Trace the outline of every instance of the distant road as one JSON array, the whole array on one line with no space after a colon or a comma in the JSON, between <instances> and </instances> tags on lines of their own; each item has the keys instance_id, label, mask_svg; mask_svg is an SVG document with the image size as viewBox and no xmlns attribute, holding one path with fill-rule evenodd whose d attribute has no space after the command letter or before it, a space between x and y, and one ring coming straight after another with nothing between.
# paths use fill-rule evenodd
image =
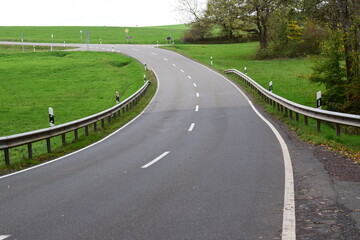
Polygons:
<instances>
[{"instance_id":1,"label":"distant road","mask_svg":"<svg viewBox=\"0 0 360 240\"><path fill-rule=\"evenodd\" d=\"M138 59L154 70L158 78L159 86L156 96L141 116L129 125L96 145L47 165L18 174L0 179L0 239L63 239L151 239L155 240L188 239L241 239L281 239L283 220L285 181L285 171L289 171L289 166L284 166L283 150L278 139L270 128L254 111L248 101L234 85L212 70L178 54L165 50L143 45L88 45L73 44L66 45L94 51L109 51L120 52ZM295 234L291 229L291 213L285 224L290 227L289 234L285 239L294 239ZM294 186L286 185L289 190ZM285 199L294 197L289 195Z\"/></svg>"}]
</instances>

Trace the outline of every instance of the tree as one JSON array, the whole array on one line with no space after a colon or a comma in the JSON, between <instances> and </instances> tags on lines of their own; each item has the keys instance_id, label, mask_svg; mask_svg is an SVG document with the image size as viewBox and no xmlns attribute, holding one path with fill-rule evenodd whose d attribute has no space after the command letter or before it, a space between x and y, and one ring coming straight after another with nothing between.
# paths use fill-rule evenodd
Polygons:
<instances>
[{"instance_id":1,"label":"tree","mask_svg":"<svg viewBox=\"0 0 360 240\"><path fill-rule=\"evenodd\" d=\"M234 31L239 29L239 23L240 9L237 4L237 0L209 0L207 4L207 9L206 7L205 15L209 20L209 21L218 26L221 27L222 31L227 38L232 39L234 36Z\"/></svg>"},{"instance_id":2,"label":"tree","mask_svg":"<svg viewBox=\"0 0 360 240\"><path fill-rule=\"evenodd\" d=\"M188 23L199 22L203 18L204 12L204 1L202 0L178 0L178 4L176 8L177 12L181 15L181 20L184 22Z\"/></svg>"}]
</instances>

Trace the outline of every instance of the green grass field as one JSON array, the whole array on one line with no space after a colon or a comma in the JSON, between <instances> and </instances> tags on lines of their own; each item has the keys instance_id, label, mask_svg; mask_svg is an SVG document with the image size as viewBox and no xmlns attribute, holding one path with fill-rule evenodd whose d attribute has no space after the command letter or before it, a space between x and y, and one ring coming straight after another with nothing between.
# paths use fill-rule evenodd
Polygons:
<instances>
[{"instance_id":1,"label":"green grass field","mask_svg":"<svg viewBox=\"0 0 360 240\"><path fill-rule=\"evenodd\" d=\"M37 42L48 43L52 41L51 35L54 34L54 42L59 43L63 43L64 41L67 43L86 43L86 31L88 31L90 38L90 43L100 43L100 38L103 44L123 44L127 43L138 44L156 44L158 40L159 44L166 44L166 38L171 36L177 44L184 35L184 31L188 28L186 25L172 25L168 26L148 27L68 27L10 27L0 26L0 41L12 41L21 42L22 34L24 37L24 42ZM125 29L129 29L128 36L133 37L127 41L126 36Z\"/></svg>"},{"instance_id":2,"label":"green grass field","mask_svg":"<svg viewBox=\"0 0 360 240\"><path fill-rule=\"evenodd\" d=\"M119 90L121 99L127 98L142 86L144 70L142 65L135 60L118 54L89 52L37 52L35 53L0 53L0 62L1 81L0 90L0 136L4 136L48 127L48 107L54 108L56 124L64 123L97 113L110 107L115 104L115 91Z\"/></svg>"}]
</instances>

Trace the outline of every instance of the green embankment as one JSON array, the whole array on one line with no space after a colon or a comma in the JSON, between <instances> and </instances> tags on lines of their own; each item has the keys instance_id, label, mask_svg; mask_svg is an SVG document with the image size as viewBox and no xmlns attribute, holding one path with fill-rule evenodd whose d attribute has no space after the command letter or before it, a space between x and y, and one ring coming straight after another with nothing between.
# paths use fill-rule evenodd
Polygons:
<instances>
[{"instance_id":1,"label":"green embankment","mask_svg":"<svg viewBox=\"0 0 360 240\"><path fill-rule=\"evenodd\" d=\"M81 118L107 109L115 104L115 91L119 91L121 99L125 99L142 86L144 70L142 65L135 60L118 54L87 52L38 52L34 53L6 54L0 54L0 69L1 75L0 98L0 136L8 135L48 127L48 107L54 108L56 125Z\"/></svg>"}]
</instances>

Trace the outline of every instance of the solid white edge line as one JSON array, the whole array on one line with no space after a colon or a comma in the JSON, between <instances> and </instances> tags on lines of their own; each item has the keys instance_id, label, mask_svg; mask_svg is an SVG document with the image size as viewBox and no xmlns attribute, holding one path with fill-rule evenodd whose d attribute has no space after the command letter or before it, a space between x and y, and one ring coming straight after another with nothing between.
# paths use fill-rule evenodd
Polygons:
<instances>
[{"instance_id":1,"label":"solid white edge line","mask_svg":"<svg viewBox=\"0 0 360 240\"><path fill-rule=\"evenodd\" d=\"M193 131L195 124L196 123L192 123L189 128L188 131L189 132Z\"/></svg>"},{"instance_id":2,"label":"solid white edge line","mask_svg":"<svg viewBox=\"0 0 360 240\"><path fill-rule=\"evenodd\" d=\"M152 69L156 77L157 81L157 88L155 93L153 97L149 103L141 113L129 122L114 132L110 134L104 138L90 145L71 153L58 158L41 164L22 170L6 175L2 176L0 176L0 180L1 179L9 177L25 172L38 168L42 167L49 164L56 162L60 160L76 154L81 152L104 141L111 137L122 130L129 125L139 118L147 109L152 103L157 96L159 90L160 84L159 79L155 71Z\"/></svg>"},{"instance_id":3,"label":"solid white edge line","mask_svg":"<svg viewBox=\"0 0 360 240\"><path fill-rule=\"evenodd\" d=\"M141 167L141 168L145 169L143 168L147 168L163 158L171 152L167 151L163 153L159 156L153 160Z\"/></svg>"},{"instance_id":4,"label":"solid white edge line","mask_svg":"<svg viewBox=\"0 0 360 240\"><path fill-rule=\"evenodd\" d=\"M12 235L0 235L0 240L3 240L11 236Z\"/></svg>"},{"instance_id":5,"label":"solid white edge line","mask_svg":"<svg viewBox=\"0 0 360 240\"><path fill-rule=\"evenodd\" d=\"M197 113L199 110L199 105L196 105L195 110Z\"/></svg>"},{"instance_id":6,"label":"solid white edge line","mask_svg":"<svg viewBox=\"0 0 360 240\"><path fill-rule=\"evenodd\" d=\"M293 171L291 159L286 143L280 134L274 126L264 117L257 110L253 104L243 91L234 83L228 79L224 76L212 69L195 61L193 61L197 64L211 71L221 77L227 81L237 89L245 98L249 103L251 107L254 111L271 129L278 140L282 150L284 163L285 173L285 178L284 201L283 217L282 232L282 240L296 240L296 228L295 209L295 205L294 184ZM173 53L178 55L184 57L184 56L178 53L174 52Z\"/></svg>"}]
</instances>

